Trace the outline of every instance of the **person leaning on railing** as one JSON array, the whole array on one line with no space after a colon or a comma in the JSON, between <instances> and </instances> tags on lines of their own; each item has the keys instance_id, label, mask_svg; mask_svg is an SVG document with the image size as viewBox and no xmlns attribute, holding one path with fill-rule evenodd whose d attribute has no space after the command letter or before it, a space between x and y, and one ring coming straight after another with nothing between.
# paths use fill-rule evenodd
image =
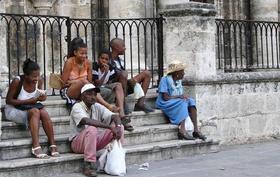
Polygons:
<instances>
[{"instance_id":1,"label":"person leaning on railing","mask_svg":"<svg viewBox=\"0 0 280 177\"><path fill-rule=\"evenodd\" d=\"M45 91L38 89L42 88L42 80L40 80L40 69L37 63L27 58L23 65L23 71L24 75L18 76L12 81L9 87L6 99L5 114L7 119L20 124L24 124L30 129L32 141L32 155L38 158L50 158L47 154L43 153L41 147L39 143L39 122L41 121L44 130L48 138L49 147L49 151L51 156L59 156L55 142L54 138L53 125L48 113L44 108L42 104L37 101L45 101L47 97Z\"/></svg>"},{"instance_id":2,"label":"person leaning on railing","mask_svg":"<svg viewBox=\"0 0 280 177\"><path fill-rule=\"evenodd\" d=\"M79 100L80 98L80 91L83 86L88 83L92 83L92 69L91 64L88 58L87 57L87 46L81 38L77 37L72 40L70 44L70 51L68 55L68 59L65 62L61 78L63 82L64 83L65 83L63 87L66 88L66 94L70 99ZM98 102L103 105L110 110L114 112L118 112L119 108L110 104L105 101L99 93L97 95L97 102Z\"/></svg>"}]
</instances>

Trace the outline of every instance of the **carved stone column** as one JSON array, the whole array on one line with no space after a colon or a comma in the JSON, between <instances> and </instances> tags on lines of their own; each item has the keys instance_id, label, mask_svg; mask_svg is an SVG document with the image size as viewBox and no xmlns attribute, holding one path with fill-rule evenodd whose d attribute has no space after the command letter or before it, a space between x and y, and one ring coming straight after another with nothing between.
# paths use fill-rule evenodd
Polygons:
<instances>
[{"instance_id":1,"label":"carved stone column","mask_svg":"<svg viewBox=\"0 0 280 177\"><path fill-rule=\"evenodd\" d=\"M33 3L34 8L38 11L38 14L43 15L48 15L53 5L53 2L56 0L31 0Z\"/></svg>"},{"instance_id":2,"label":"carved stone column","mask_svg":"<svg viewBox=\"0 0 280 177\"><path fill-rule=\"evenodd\" d=\"M186 77L194 81L211 79L211 78L216 76L215 40L215 22L214 20L216 12L214 4L198 3L183 1L176 1L164 0L159 0L159 11L166 19L166 23L164 23L164 59L165 67L172 61L177 59L187 64Z\"/></svg>"}]
</instances>

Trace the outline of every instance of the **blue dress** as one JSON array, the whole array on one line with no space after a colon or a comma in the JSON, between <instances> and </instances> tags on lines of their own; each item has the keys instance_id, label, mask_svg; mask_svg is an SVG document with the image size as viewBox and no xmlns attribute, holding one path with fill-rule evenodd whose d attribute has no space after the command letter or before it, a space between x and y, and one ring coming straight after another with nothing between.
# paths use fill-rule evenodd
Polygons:
<instances>
[{"instance_id":1,"label":"blue dress","mask_svg":"<svg viewBox=\"0 0 280 177\"><path fill-rule=\"evenodd\" d=\"M174 96L174 82L171 76L163 76L161 80L159 85L159 89L158 90L159 94L156 101L156 107L162 110L165 115L167 115L171 123L174 124L178 125L179 124L189 116L188 107L191 106L196 106L195 101L194 99L190 98L187 99L177 98L166 101L163 99L163 93L167 93L171 96ZM183 88L181 88L181 89L183 93ZM171 80L173 81L171 83L170 79ZM178 83L181 84L181 81Z\"/></svg>"}]
</instances>

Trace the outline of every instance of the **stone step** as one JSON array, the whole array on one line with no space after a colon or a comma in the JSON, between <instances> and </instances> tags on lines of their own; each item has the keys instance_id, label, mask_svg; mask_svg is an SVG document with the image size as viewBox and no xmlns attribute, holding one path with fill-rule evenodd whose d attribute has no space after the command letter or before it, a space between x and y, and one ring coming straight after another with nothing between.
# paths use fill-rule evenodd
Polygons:
<instances>
[{"instance_id":1,"label":"stone step","mask_svg":"<svg viewBox=\"0 0 280 177\"><path fill-rule=\"evenodd\" d=\"M61 97L59 96L49 96L46 101L42 102L45 106L46 109L51 117L66 116L67 116L71 113L69 111L66 107L66 100L61 99ZM156 93L153 92L155 91L149 91L152 93L149 93L146 97L146 104L154 108L155 108L155 105ZM2 99L1 102L1 110L2 112L5 105L5 99ZM4 121L5 117L4 112L2 115Z\"/></svg>"},{"instance_id":2,"label":"stone step","mask_svg":"<svg viewBox=\"0 0 280 177\"><path fill-rule=\"evenodd\" d=\"M1 126L2 131L1 140L14 139L24 138L31 137L30 132L29 130L26 130L25 126L19 125L13 122L9 121L2 121L2 128ZM63 116L59 117L53 117L51 118L53 123L54 133L56 135L69 133L69 128L70 120L69 122L70 117L68 116ZM39 131L39 135L41 136L45 136L45 133L42 127L41 127Z\"/></svg>"},{"instance_id":3,"label":"stone step","mask_svg":"<svg viewBox=\"0 0 280 177\"><path fill-rule=\"evenodd\" d=\"M138 127L147 125L151 125L164 124L168 123L168 119L165 118L163 114L160 110L156 110L155 112L147 114L141 111L137 112L133 112L131 115L131 120L132 120L131 124ZM30 137L30 135L29 131L24 129L24 127L12 122L8 121L2 121L2 128L1 126L2 131L1 140L23 138ZM61 116L59 117L53 117L51 118L53 122L54 131L55 135L64 134L68 133L69 131L70 117L68 116ZM40 128L40 135L45 135L45 134L42 128Z\"/></svg>"},{"instance_id":4,"label":"stone step","mask_svg":"<svg viewBox=\"0 0 280 177\"><path fill-rule=\"evenodd\" d=\"M166 124L160 125L155 125L139 127L135 127L135 130L132 132L125 132L125 145L136 145L143 144L151 142L156 142L177 139L177 132L178 128L176 125ZM0 160L16 159L21 158L26 158L31 156L31 138L12 139L4 140L0 142ZM61 153L66 153L71 152L68 140L69 134L55 135L56 142ZM41 145L44 151L47 152L47 140L46 135L40 138Z\"/></svg>"},{"instance_id":5,"label":"stone step","mask_svg":"<svg viewBox=\"0 0 280 177\"><path fill-rule=\"evenodd\" d=\"M204 153L217 152L219 149L218 142L208 141L204 142L200 140L191 141L177 140L168 141L156 142L145 144L133 146L126 146L125 149L127 150L126 157L126 164L140 164L144 162L148 162L158 160L162 160L191 155ZM78 154L67 153L63 154L59 157L47 159L26 158L10 160L0 161L0 177L23 177L52 176L57 174L77 172L81 171L83 159L83 154Z\"/></svg>"}]
</instances>

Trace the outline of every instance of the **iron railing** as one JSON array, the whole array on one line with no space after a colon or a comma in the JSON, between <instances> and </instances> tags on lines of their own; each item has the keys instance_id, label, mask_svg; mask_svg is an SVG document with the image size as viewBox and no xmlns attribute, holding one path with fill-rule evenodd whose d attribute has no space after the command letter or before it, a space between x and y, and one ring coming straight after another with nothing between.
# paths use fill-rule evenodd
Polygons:
<instances>
[{"instance_id":1,"label":"iron railing","mask_svg":"<svg viewBox=\"0 0 280 177\"><path fill-rule=\"evenodd\" d=\"M41 72L45 79L45 89L48 89L47 79L50 72L61 72L64 64L71 39L78 36L84 39L88 46L88 56L90 60L95 61L100 50L104 48L109 49L109 41L113 38L117 37L121 38L125 41L127 49L124 58L126 67L131 77L144 70L149 70L153 74L151 87L156 87L163 73L163 50L162 17L156 18L120 19L75 19L63 16L26 15L0 13L0 35L2 39L1 43L6 47L6 52L0 53L1 58L7 58L6 64L8 68L8 83L15 76L21 73L23 61L28 58L32 58L38 62L41 68ZM54 89L51 93L51 95L55 95Z\"/></svg>"},{"instance_id":2,"label":"iron railing","mask_svg":"<svg viewBox=\"0 0 280 177\"><path fill-rule=\"evenodd\" d=\"M280 51L280 23L276 22L254 21L238 20L234 20L216 19L216 27L217 31L216 40L216 49L217 63L218 69L222 69L226 72L237 72L256 71L262 69L279 69Z\"/></svg>"}]
</instances>

